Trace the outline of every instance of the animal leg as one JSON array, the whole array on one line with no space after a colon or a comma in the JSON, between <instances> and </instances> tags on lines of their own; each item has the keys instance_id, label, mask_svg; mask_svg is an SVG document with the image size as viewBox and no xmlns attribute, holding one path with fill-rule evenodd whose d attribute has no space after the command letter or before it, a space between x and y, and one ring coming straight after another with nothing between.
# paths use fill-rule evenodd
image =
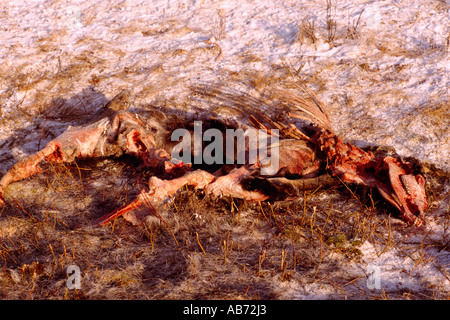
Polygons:
<instances>
[{"instance_id":1,"label":"animal leg","mask_svg":"<svg viewBox=\"0 0 450 320\"><path fill-rule=\"evenodd\" d=\"M231 197L245 199L251 201L262 201L267 200L269 196L258 191L254 191L246 190L243 185L243 182L247 179L251 178L251 171L243 165L242 167L232 170L229 174L222 176L218 178L212 183L206 186L206 192L215 196L220 197Z\"/></svg>"},{"instance_id":2,"label":"animal leg","mask_svg":"<svg viewBox=\"0 0 450 320\"><path fill-rule=\"evenodd\" d=\"M101 158L121 155L125 153L135 156L143 160L145 166L156 168L160 167L169 172L181 168L188 167L181 163L169 163L170 157L164 150L155 148L154 137L145 130L144 125L134 114L120 110L110 118L104 118L94 123L84 126L70 127L62 134L50 142L41 150L34 154L28 156L16 163L0 180L0 206L4 204L4 194L7 187L10 183L22 180L42 171L38 165L43 161L57 163L70 162L76 159L91 158Z\"/></svg>"},{"instance_id":3,"label":"animal leg","mask_svg":"<svg viewBox=\"0 0 450 320\"><path fill-rule=\"evenodd\" d=\"M4 175L0 181L0 206L4 204L4 193L8 185L11 183L25 179L42 171L38 164L45 160L49 162L58 163L68 162L77 157L87 157L93 155L94 150L101 139L103 133L108 127L108 122L103 120L86 127L69 127L62 135L51 141L41 150L34 154L28 156L18 162Z\"/></svg>"},{"instance_id":4,"label":"animal leg","mask_svg":"<svg viewBox=\"0 0 450 320\"><path fill-rule=\"evenodd\" d=\"M319 136L318 141L321 148L326 154L328 159L328 165L334 175L339 177L345 182L350 182L362 184L370 187L377 188L383 197L400 211L400 217L410 224L419 225L424 224L424 219L423 215L427 205L425 190L425 179L422 175L414 173L409 163L403 161L389 156L377 158L370 152L366 152L356 147L344 142L333 133L326 131L322 131Z\"/></svg>"},{"instance_id":5,"label":"animal leg","mask_svg":"<svg viewBox=\"0 0 450 320\"><path fill-rule=\"evenodd\" d=\"M166 199L174 194L185 185L192 186L197 189L203 189L215 179L215 176L203 170L198 170L189 172L182 176L171 180L163 180L154 176L150 178L148 191L142 191L134 201L98 219L95 223L97 225L105 225L110 221L120 216L124 216L124 218L134 224L138 224L142 223L149 210L154 212L153 208L163 203Z\"/></svg>"},{"instance_id":6,"label":"animal leg","mask_svg":"<svg viewBox=\"0 0 450 320\"><path fill-rule=\"evenodd\" d=\"M162 180L156 177L152 177L149 182L150 191L142 191L134 201L115 211L98 219L95 224L103 225L115 218L121 216L134 224L138 224L142 222L145 216L168 197L176 193L179 189L185 185L193 186L198 189L205 189L205 193L220 197L226 197L239 198L251 201L263 201L275 196L255 185L252 187L251 182L256 178L252 175L259 171L260 167L259 163L252 166L244 166L234 169L229 173L218 177L201 170L189 172L178 178L170 180ZM294 140L286 140L281 143L279 150L280 159L279 163L280 167L279 171L283 174L302 175L314 174L318 170L318 166L317 162L314 158L314 153L312 149L302 141ZM171 169L174 164L169 160L170 156L163 152L161 158L155 158L154 161L164 161L166 165L165 168L166 172ZM276 181L269 181L270 184L285 184L291 186L293 185L288 181L282 180ZM304 180L303 186L312 182ZM296 188L299 188L299 182L297 182ZM273 187L269 190L276 190Z\"/></svg>"}]
</instances>

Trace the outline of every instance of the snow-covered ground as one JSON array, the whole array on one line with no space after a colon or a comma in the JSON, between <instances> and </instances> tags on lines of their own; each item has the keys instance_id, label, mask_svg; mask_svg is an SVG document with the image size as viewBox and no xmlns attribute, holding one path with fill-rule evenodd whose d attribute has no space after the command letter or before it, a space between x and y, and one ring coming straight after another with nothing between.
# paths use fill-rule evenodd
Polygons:
<instances>
[{"instance_id":1,"label":"snow-covered ground","mask_svg":"<svg viewBox=\"0 0 450 320\"><path fill-rule=\"evenodd\" d=\"M337 23L334 37L328 37L326 2L322 1L285 1L281 2L259 1L122 1L106 2L76 1L4 1L1 16L2 27L0 33L2 113L4 118L20 104L21 109L41 108L55 97L70 97L94 83L97 90L110 97L123 87L131 88L136 104L154 103L161 96L185 97L176 90L182 84L230 77L230 73L261 77L290 72L295 77L317 84L320 96L329 107L336 130L346 138L393 146L401 154L432 162L445 169L450 169L448 153L450 146L447 131L448 124L449 64L448 60L449 22L448 2L440 1L340 1L332 2L330 18ZM3 130L1 139L7 139L9 130Z\"/></svg>"},{"instance_id":2,"label":"snow-covered ground","mask_svg":"<svg viewBox=\"0 0 450 320\"><path fill-rule=\"evenodd\" d=\"M51 117L56 107L68 107L74 123L83 122L87 114L125 88L130 89L135 107L170 104L182 108L189 108L188 86L202 83L249 80L257 90L287 82L307 82L328 108L333 126L339 135L360 145L386 145L394 147L400 155L415 158L449 172L450 83L449 74L450 23L449 0L359 1L336 0L327 8L327 1L257 1L135 0L91 1L36 0L12 1L0 0L0 151L0 170L2 174L21 156L35 151L63 130L71 122ZM360 247L363 254L362 262L341 263L342 272L356 279L352 285L367 291L368 268L376 273L379 267L382 290L409 289L418 291L433 286L448 295L450 286L450 249L423 248L423 252L407 252L397 246L385 251L367 242ZM281 298L332 298L337 289L313 284L302 285L293 281L273 284ZM427 235L448 245L449 227L432 222L425 233L412 240L420 244ZM442 215L448 215L448 195L437 199L443 203L431 205ZM86 105L82 98L93 91L98 95Z\"/></svg>"}]
</instances>

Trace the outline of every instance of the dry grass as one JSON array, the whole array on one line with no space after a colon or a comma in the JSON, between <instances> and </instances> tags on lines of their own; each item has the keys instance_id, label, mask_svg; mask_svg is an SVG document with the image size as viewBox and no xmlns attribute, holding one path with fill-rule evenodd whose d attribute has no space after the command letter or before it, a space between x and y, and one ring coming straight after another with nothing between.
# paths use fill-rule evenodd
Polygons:
<instances>
[{"instance_id":1,"label":"dry grass","mask_svg":"<svg viewBox=\"0 0 450 320\"><path fill-rule=\"evenodd\" d=\"M364 10L362 10L356 20L352 20L348 17L347 25L338 24L335 14L337 10L336 3L330 0L326 0L326 14L324 23L324 27L318 27L315 17L308 16L304 17L298 27L298 31L293 40L302 44L312 44L317 50L317 44L321 41L328 43L332 46L336 45L340 45L346 41L355 40L359 38L360 30L360 20Z\"/></svg>"},{"instance_id":2,"label":"dry grass","mask_svg":"<svg viewBox=\"0 0 450 320\"><path fill-rule=\"evenodd\" d=\"M200 191L184 189L164 207L158 208L159 216L151 219L143 227L134 227L120 218L103 228L92 227L91 223L101 215L131 200L147 178L145 172L138 173L128 157L117 161L81 162L74 166L49 166L45 173L28 181L14 184L9 190L8 205L2 209L0 222L1 296L6 299L271 299L283 297L278 284L331 287L335 298L365 298L416 299L445 297L438 287L425 292L384 291L378 294L360 287L364 279L352 272L345 272L345 266L360 262L365 257L359 247L365 242L370 242L382 253L391 250L399 250L416 261L415 269L434 262L428 249L448 250L448 239L439 241L425 237L411 244L410 236L415 231L389 216L391 209L375 191L349 185L338 184L332 188L307 191L298 200L274 203L249 203L235 199L217 199L206 196ZM429 187L430 203L442 203L442 186L448 183L448 176L433 168L429 173ZM82 273L82 289L68 290L66 268L73 264L79 266ZM450 226L449 216L445 214L439 221Z\"/></svg>"},{"instance_id":3,"label":"dry grass","mask_svg":"<svg viewBox=\"0 0 450 320\"><path fill-rule=\"evenodd\" d=\"M299 41L302 45L305 41L309 41L311 44L315 45L318 39L316 33L315 24L314 20L310 17L304 17L298 27L299 30L296 36L296 41Z\"/></svg>"}]
</instances>

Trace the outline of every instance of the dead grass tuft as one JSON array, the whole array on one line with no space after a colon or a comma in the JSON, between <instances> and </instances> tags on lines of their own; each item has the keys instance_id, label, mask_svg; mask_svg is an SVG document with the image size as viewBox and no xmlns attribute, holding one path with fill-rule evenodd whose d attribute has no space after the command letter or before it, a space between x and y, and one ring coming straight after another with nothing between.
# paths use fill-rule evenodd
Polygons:
<instances>
[{"instance_id":1,"label":"dead grass tuft","mask_svg":"<svg viewBox=\"0 0 450 320\"><path fill-rule=\"evenodd\" d=\"M295 37L296 41L300 42L300 44L306 43L315 45L318 39L316 35L315 24L315 22L313 18L309 17L304 17L298 27L298 31Z\"/></svg>"}]
</instances>

